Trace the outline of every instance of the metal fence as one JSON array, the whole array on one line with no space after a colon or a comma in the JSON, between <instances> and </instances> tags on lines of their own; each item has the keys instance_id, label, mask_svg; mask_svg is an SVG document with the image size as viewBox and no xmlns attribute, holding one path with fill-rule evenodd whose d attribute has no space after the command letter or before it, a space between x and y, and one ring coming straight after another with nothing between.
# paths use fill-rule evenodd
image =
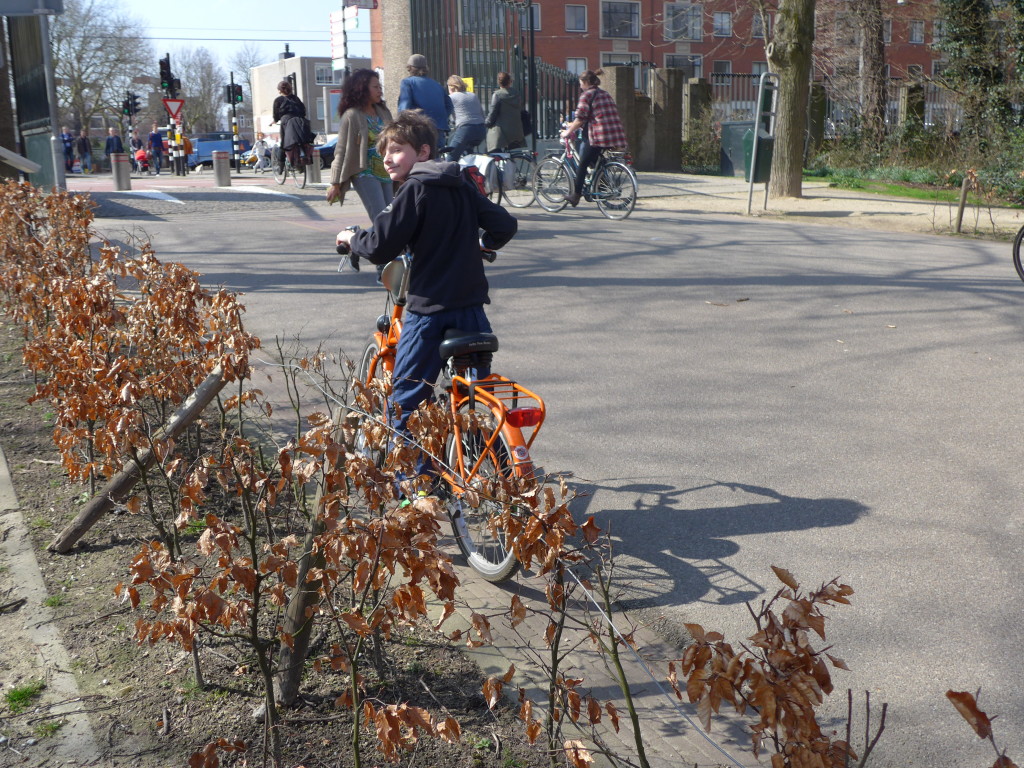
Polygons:
<instances>
[{"instance_id":1,"label":"metal fence","mask_svg":"<svg viewBox=\"0 0 1024 768\"><path fill-rule=\"evenodd\" d=\"M497 73L504 71L512 76L514 86L523 97L523 107L531 111L539 140L556 136L560 121L575 105L578 92L577 75L533 57L531 66L532 45L528 3L512 0L416 0L410 4L413 48L425 55L430 63L432 77L443 83L451 73L473 78L474 90L486 113L497 84Z\"/></svg>"},{"instance_id":2,"label":"metal fence","mask_svg":"<svg viewBox=\"0 0 1024 768\"><path fill-rule=\"evenodd\" d=\"M757 96L760 78L760 74L737 74L711 73L710 80L712 91L712 108L716 122L753 121L757 110Z\"/></svg>"}]
</instances>

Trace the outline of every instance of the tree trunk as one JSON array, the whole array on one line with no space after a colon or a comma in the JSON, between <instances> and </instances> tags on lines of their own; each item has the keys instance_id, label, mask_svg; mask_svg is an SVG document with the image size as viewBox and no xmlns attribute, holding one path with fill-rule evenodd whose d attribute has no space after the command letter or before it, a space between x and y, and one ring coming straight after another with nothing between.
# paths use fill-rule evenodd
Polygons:
<instances>
[{"instance_id":1,"label":"tree trunk","mask_svg":"<svg viewBox=\"0 0 1024 768\"><path fill-rule=\"evenodd\" d=\"M3 106L0 106L0 145L14 151L16 150L13 103L12 105L10 82L11 74L7 63L9 58L8 54L6 24L5 19L0 16L0 97L3 101ZM0 178L17 179L18 175L17 171L5 163L0 163Z\"/></svg>"},{"instance_id":2,"label":"tree trunk","mask_svg":"<svg viewBox=\"0 0 1024 768\"><path fill-rule=\"evenodd\" d=\"M780 0L777 14L774 38L767 48L769 68L780 75L774 148L769 193L773 197L801 197L805 133L814 37L815 0Z\"/></svg>"},{"instance_id":3,"label":"tree trunk","mask_svg":"<svg viewBox=\"0 0 1024 768\"><path fill-rule=\"evenodd\" d=\"M863 140L866 148L874 149L880 146L885 134L885 122L887 95L887 89L884 75L885 55L883 39L883 20L881 0L858 0L856 11L860 21L860 53L861 101L863 128Z\"/></svg>"}]
</instances>

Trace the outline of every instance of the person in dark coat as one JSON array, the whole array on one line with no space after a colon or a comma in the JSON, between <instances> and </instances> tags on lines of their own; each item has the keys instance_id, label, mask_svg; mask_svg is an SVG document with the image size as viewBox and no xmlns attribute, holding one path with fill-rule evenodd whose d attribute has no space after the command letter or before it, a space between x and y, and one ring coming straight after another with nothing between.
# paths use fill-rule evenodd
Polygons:
<instances>
[{"instance_id":1,"label":"person in dark coat","mask_svg":"<svg viewBox=\"0 0 1024 768\"><path fill-rule=\"evenodd\" d=\"M108 136L105 145L105 155L111 171L113 170L111 155L114 153L124 153L124 148L122 139L117 128L111 126L108 130Z\"/></svg>"},{"instance_id":2,"label":"person in dark coat","mask_svg":"<svg viewBox=\"0 0 1024 768\"><path fill-rule=\"evenodd\" d=\"M291 82L285 78L278 85L279 96L273 102L273 121L280 124L280 144L293 167L300 167L311 162L313 137L310 128L305 105L293 92Z\"/></svg>"},{"instance_id":3,"label":"person in dark coat","mask_svg":"<svg viewBox=\"0 0 1024 768\"><path fill-rule=\"evenodd\" d=\"M487 140L488 151L504 151L525 146L525 137L522 121L522 103L520 97L512 85L512 76L506 72L499 72L497 78L498 89L492 96L490 107L485 123L488 129Z\"/></svg>"}]
</instances>

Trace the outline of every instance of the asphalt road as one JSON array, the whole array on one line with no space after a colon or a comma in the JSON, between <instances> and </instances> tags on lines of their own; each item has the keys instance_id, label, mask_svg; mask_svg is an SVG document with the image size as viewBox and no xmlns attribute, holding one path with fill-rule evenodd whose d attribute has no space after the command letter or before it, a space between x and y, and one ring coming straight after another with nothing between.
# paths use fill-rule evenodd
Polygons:
<instances>
[{"instance_id":1,"label":"asphalt road","mask_svg":"<svg viewBox=\"0 0 1024 768\"><path fill-rule=\"evenodd\" d=\"M494 367L544 394L551 414L534 454L548 470L570 472L583 498L577 512L594 515L615 533L626 600L647 620L662 617L671 632L692 621L738 640L754 631L744 602L768 598L778 587L769 565L785 566L807 587L838 577L855 589L852 606L832 611L827 638L853 671L833 675L838 692L828 714L845 715L847 688L889 704L887 726L871 766L985 766L995 758L944 698L947 689L982 691L981 705L995 720L996 740L1018 762L1024 758L1024 671L1020 668L1023 480L1015 465L1020 445L1024 287L1012 272L1005 243L774 222L711 214L667 200L645 201L626 222L608 222L592 207L552 216L534 207L519 213L521 232L489 270L493 304L487 309L502 345ZM319 201L322 192L305 191L293 199L237 189L182 192L183 202L147 201L140 217L138 199L108 197L105 212L130 218L100 218L96 227L117 241L127 233L152 237L159 258L182 261L212 282L245 292L248 327L269 342L275 334L357 355L384 301L370 273L337 275L332 233L348 223L366 223L355 196L340 211Z\"/></svg>"}]
</instances>

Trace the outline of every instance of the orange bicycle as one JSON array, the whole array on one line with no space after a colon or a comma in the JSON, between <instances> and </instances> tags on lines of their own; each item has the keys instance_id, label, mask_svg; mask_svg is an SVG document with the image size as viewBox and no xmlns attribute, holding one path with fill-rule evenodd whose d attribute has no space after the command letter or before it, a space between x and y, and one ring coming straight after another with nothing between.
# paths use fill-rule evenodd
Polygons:
<instances>
[{"instance_id":1,"label":"orange bicycle","mask_svg":"<svg viewBox=\"0 0 1024 768\"><path fill-rule=\"evenodd\" d=\"M443 460L434 456L441 492L457 544L470 566L489 582L501 582L511 577L519 568L507 531L520 529L512 518L526 518L530 510L526 504L499 500L498 496L508 498L507 488L525 492L539 484L542 473L533 463L529 452L545 419L545 405L539 396L512 380L495 373L480 379L469 378L470 370L488 364L499 343L493 334L449 331L439 351L446 363L441 380L435 388L435 400L450 412L452 428L445 443ZM412 259L404 255L386 266L380 278L387 290L386 313L378 318L377 326L356 366L355 379L374 395L371 413L360 413L354 441L355 451L371 457L376 465L383 466L393 431L387 425L386 402L402 327ZM497 253L482 250L483 257L492 262ZM343 255L348 251L341 245L338 249Z\"/></svg>"}]
</instances>

